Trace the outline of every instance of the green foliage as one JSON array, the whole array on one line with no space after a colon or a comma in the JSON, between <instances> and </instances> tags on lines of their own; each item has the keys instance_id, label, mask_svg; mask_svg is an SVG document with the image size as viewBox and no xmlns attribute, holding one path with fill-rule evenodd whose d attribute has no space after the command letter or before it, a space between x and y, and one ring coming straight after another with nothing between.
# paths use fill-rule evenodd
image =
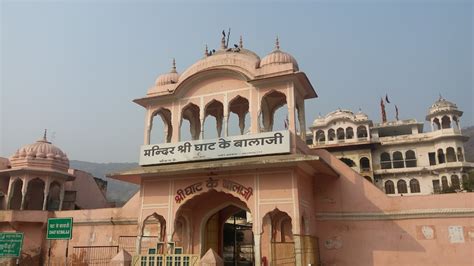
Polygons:
<instances>
[{"instance_id":1,"label":"green foliage","mask_svg":"<svg viewBox=\"0 0 474 266\"><path fill-rule=\"evenodd\" d=\"M468 191L469 192L473 192L474 190L474 171L471 171L469 174L467 180L465 177L462 181L463 186L464 190Z\"/></svg>"}]
</instances>

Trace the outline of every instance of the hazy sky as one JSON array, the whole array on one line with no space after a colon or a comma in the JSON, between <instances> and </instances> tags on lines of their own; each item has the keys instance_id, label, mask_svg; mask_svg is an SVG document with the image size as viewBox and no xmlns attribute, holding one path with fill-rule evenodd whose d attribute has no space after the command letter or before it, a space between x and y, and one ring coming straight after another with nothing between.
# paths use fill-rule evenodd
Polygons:
<instances>
[{"instance_id":1,"label":"hazy sky","mask_svg":"<svg viewBox=\"0 0 474 266\"><path fill-rule=\"evenodd\" d=\"M428 108L441 94L447 99L456 103L464 112L461 122L463 126L473 125L473 5L471 1L357 1L325 1L321 2L267 1L256 4L249 1L228 1L193 3L182 2L131 1L1 1L1 41L0 156L8 157L23 145L33 142L42 136L44 128L48 128L50 139L73 159L101 162L130 162L138 160L138 150L143 141L144 109L133 103L131 99L142 97L160 73L169 71L171 59L175 56L179 73L201 58L206 43L212 48L219 47L221 29L232 28L231 44L237 42L239 35L243 35L245 47L254 51L262 57L273 49L275 35L280 36L281 48L293 55L316 89L319 98L306 102L306 117L309 126L319 113L325 114L339 107L356 111L360 108L375 122L379 122L379 98L388 93L392 102L398 104L401 119L414 118L423 122ZM387 108L389 119L393 119L394 111L392 105Z\"/></svg>"}]
</instances>

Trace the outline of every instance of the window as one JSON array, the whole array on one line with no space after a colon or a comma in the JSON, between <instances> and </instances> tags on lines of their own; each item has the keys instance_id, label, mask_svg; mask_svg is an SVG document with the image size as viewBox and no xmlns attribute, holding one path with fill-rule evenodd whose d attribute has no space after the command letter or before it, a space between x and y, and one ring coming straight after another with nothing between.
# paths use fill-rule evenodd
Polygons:
<instances>
[{"instance_id":1,"label":"window","mask_svg":"<svg viewBox=\"0 0 474 266\"><path fill-rule=\"evenodd\" d=\"M444 153L442 149L438 149L437 153L438 159L438 163L440 164L445 163L445 157Z\"/></svg>"},{"instance_id":2,"label":"window","mask_svg":"<svg viewBox=\"0 0 474 266\"><path fill-rule=\"evenodd\" d=\"M370 171L370 162L368 158L366 157L362 157L360 160L360 165L361 171Z\"/></svg>"},{"instance_id":3,"label":"window","mask_svg":"<svg viewBox=\"0 0 474 266\"><path fill-rule=\"evenodd\" d=\"M318 143L324 143L325 141L325 134L323 130L318 130L316 133L316 139Z\"/></svg>"},{"instance_id":4,"label":"window","mask_svg":"<svg viewBox=\"0 0 474 266\"><path fill-rule=\"evenodd\" d=\"M420 185L418 180L416 179L411 179L410 182L410 192L413 193L420 193Z\"/></svg>"},{"instance_id":5,"label":"window","mask_svg":"<svg viewBox=\"0 0 474 266\"><path fill-rule=\"evenodd\" d=\"M446 161L449 162L456 162L456 156L454 148L450 147L448 147L446 151Z\"/></svg>"},{"instance_id":6,"label":"window","mask_svg":"<svg viewBox=\"0 0 474 266\"><path fill-rule=\"evenodd\" d=\"M438 180L432 180L433 188L434 193L441 193L440 181Z\"/></svg>"},{"instance_id":7,"label":"window","mask_svg":"<svg viewBox=\"0 0 474 266\"><path fill-rule=\"evenodd\" d=\"M329 129L328 132L328 140L331 141L335 140L335 130L333 129Z\"/></svg>"},{"instance_id":8,"label":"window","mask_svg":"<svg viewBox=\"0 0 474 266\"><path fill-rule=\"evenodd\" d=\"M357 137L360 138L367 138L368 136L367 130L365 126L361 126L357 127Z\"/></svg>"},{"instance_id":9,"label":"window","mask_svg":"<svg viewBox=\"0 0 474 266\"><path fill-rule=\"evenodd\" d=\"M447 116L443 116L441 120L441 124L443 129L450 128L451 128L451 119Z\"/></svg>"},{"instance_id":10,"label":"window","mask_svg":"<svg viewBox=\"0 0 474 266\"><path fill-rule=\"evenodd\" d=\"M395 194L394 183L391 181L389 180L385 182L385 193L388 194Z\"/></svg>"},{"instance_id":11,"label":"window","mask_svg":"<svg viewBox=\"0 0 474 266\"><path fill-rule=\"evenodd\" d=\"M417 160L415 154L415 152L411 150L407 150L405 154L405 163L406 167L416 167L417 165Z\"/></svg>"},{"instance_id":12,"label":"window","mask_svg":"<svg viewBox=\"0 0 474 266\"><path fill-rule=\"evenodd\" d=\"M337 139L340 140L344 140L345 138L345 133L343 128L338 128L337 131Z\"/></svg>"},{"instance_id":13,"label":"window","mask_svg":"<svg viewBox=\"0 0 474 266\"><path fill-rule=\"evenodd\" d=\"M430 152L429 154L428 152L429 158L429 164L432 165L436 165L436 153L434 152Z\"/></svg>"},{"instance_id":14,"label":"window","mask_svg":"<svg viewBox=\"0 0 474 266\"><path fill-rule=\"evenodd\" d=\"M392 167L390 155L390 154L385 152L381 154L380 158L381 164L381 168L384 169L391 169Z\"/></svg>"},{"instance_id":15,"label":"window","mask_svg":"<svg viewBox=\"0 0 474 266\"><path fill-rule=\"evenodd\" d=\"M437 118L436 117L433 121L434 125L436 126L436 130L440 130L441 129L441 125L439 119Z\"/></svg>"},{"instance_id":16,"label":"window","mask_svg":"<svg viewBox=\"0 0 474 266\"><path fill-rule=\"evenodd\" d=\"M407 189L407 185L405 181L403 180L399 180L397 183L397 187L398 193L402 194L403 193L408 193Z\"/></svg>"},{"instance_id":17,"label":"window","mask_svg":"<svg viewBox=\"0 0 474 266\"><path fill-rule=\"evenodd\" d=\"M346 139L352 139L354 135L354 132L352 127L348 127L347 129L346 127Z\"/></svg>"},{"instance_id":18,"label":"window","mask_svg":"<svg viewBox=\"0 0 474 266\"><path fill-rule=\"evenodd\" d=\"M461 161L465 161L464 160L463 152L461 147L458 147L457 149L457 153L458 161L463 162Z\"/></svg>"},{"instance_id":19,"label":"window","mask_svg":"<svg viewBox=\"0 0 474 266\"><path fill-rule=\"evenodd\" d=\"M343 157L341 158L340 159L340 160L350 167L352 167L356 166L355 162L352 160L348 158Z\"/></svg>"},{"instance_id":20,"label":"window","mask_svg":"<svg viewBox=\"0 0 474 266\"><path fill-rule=\"evenodd\" d=\"M461 189L460 185L460 181L458 176L456 175L452 175L451 178L451 184L454 189L458 189L459 190Z\"/></svg>"},{"instance_id":21,"label":"window","mask_svg":"<svg viewBox=\"0 0 474 266\"><path fill-rule=\"evenodd\" d=\"M441 181L442 185L442 189L444 190L448 189L449 185L448 184L447 178L446 176L442 176Z\"/></svg>"},{"instance_id":22,"label":"window","mask_svg":"<svg viewBox=\"0 0 474 266\"><path fill-rule=\"evenodd\" d=\"M404 162L402 153L398 151L397 151L393 153L393 168L403 168L404 166Z\"/></svg>"}]
</instances>

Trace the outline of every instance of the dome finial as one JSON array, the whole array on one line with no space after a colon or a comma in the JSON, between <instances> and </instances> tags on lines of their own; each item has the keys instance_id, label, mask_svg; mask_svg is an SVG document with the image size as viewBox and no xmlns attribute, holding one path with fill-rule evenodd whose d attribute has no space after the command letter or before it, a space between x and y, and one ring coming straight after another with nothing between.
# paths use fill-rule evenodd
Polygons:
<instances>
[{"instance_id":1,"label":"dome finial","mask_svg":"<svg viewBox=\"0 0 474 266\"><path fill-rule=\"evenodd\" d=\"M243 39L241 34L240 36L239 44L239 48L241 48L242 50L243 46Z\"/></svg>"},{"instance_id":2,"label":"dome finial","mask_svg":"<svg viewBox=\"0 0 474 266\"><path fill-rule=\"evenodd\" d=\"M176 68L176 62L174 57L172 61L172 66L171 73L177 73Z\"/></svg>"},{"instance_id":3,"label":"dome finial","mask_svg":"<svg viewBox=\"0 0 474 266\"><path fill-rule=\"evenodd\" d=\"M224 29L222 32L221 45L221 49L224 50L226 49L226 35Z\"/></svg>"},{"instance_id":4,"label":"dome finial","mask_svg":"<svg viewBox=\"0 0 474 266\"><path fill-rule=\"evenodd\" d=\"M279 38L277 34L276 38L275 47L276 50L279 50L280 48Z\"/></svg>"},{"instance_id":5,"label":"dome finial","mask_svg":"<svg viewBox=\"0 0 474 266\"><path fill-rule=\"evenodd\" d=\"M439 95L439 101L445 100L444 99L441 94L440 92Z\"/></svg>"},{"instance_id":6,"label":"dome finial","mask_svg":"<svg viewBox=\"0 0 474 266\"><path fill-rule=\"evenodd\" d=\"M44 141L47 141L47 129L44 129L44 133L43 138Z\"/></svg>"},{"instance_id":7,"label":"dome finial","mask_svg":"<svg viewBox=\"0 0 474 266\"><path fill-rule=\"evenodd\" d=\"M208 50L208 46L206 43L205 48L205 56L206 58L209 54Z\"/></svg>"}]
</instances>

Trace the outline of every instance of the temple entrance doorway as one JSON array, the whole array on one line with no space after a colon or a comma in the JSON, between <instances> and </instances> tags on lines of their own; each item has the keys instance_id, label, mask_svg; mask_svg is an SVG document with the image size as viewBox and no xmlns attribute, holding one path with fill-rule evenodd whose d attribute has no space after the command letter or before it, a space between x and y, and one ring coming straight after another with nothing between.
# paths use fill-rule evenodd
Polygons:
<instances>
[{"instance_id":1,"label":"temple entrance doorway","mask_svg":"<svg viewBox=\"0 0 474 266\"><path fill-rule=\"evenodd\" d=\"M211 248L219 254L224 261L224 266L241 266L254 265L254 250L252 226L252 218L249 212L243 209L233 205L230 205L213 214L207 221L204 229L203 250L205 252Z\"/></svg>"}]
</instances>

